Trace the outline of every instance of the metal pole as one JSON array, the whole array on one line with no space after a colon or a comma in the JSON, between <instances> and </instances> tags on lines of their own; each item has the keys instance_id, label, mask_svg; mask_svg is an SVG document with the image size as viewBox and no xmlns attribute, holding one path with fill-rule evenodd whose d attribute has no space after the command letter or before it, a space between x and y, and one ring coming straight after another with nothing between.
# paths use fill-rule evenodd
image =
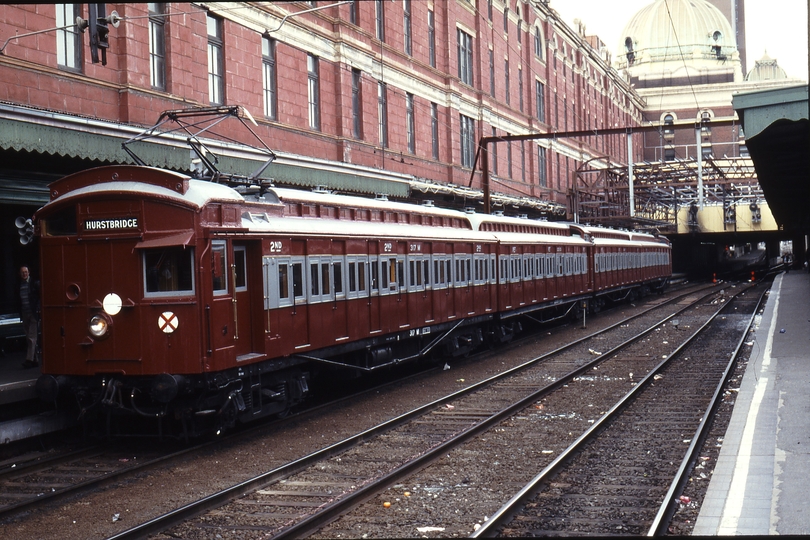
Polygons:
<instances>
[{"instance_id":1,"label":"metal pole","mask_svg":"<svg viewBox=\"0 0 810 540\"><path fill-rule=\"evenodd\" d=\"M484 208L485 215L491 214L491 205L490 182L487 143L483 138L479 144L481 156L482 176L482 185Z\"/></svg>"},{"instance_id":2,"label":"metal pole","mask_svg":"<svg viewBox=\"0 0 810 540\"><path fill-rule=\"evenodd\" d=\"M629 200L629 217L635 217L634 200L634 188L633 165L632 133L632 131L628 131L626 137L627 137L628 167Z\"/></svg>"},{"instance_id":3,"label":"metal pole","mask_svg":"<svg viewBox=\"0 0 810 540\"><path fill-rule=\"evenodd\" d=\"M695 131L696 133L696 149L697 171L698 208L702 211L704 204L704 192L703 187L702 164L701 130L701 126L697 126Z\"/></svg>"}]
</instances>

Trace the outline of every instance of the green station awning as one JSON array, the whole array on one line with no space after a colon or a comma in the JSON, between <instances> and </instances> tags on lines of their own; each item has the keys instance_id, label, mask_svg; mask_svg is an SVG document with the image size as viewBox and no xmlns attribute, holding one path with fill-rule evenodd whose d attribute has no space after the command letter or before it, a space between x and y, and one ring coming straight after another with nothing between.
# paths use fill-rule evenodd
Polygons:
<instances>
[{"instance_id":1,"label":"green station awning","mask_svg":"<svg viewBox=\"0 0 810 540\"><path fill-rule=\"evenodd\" d=\"M104 163L133 164L133 160L120 146L130 137L120 136L58 126L0 118L0 148L7 150L29 151L75 158L95 160ZM386 178L378 173L352 169L340 170L341 164L327 166L315 162L302 165L287 162L282 156L263 171L262 177L272 179L276 184L306 187L322 186L328 189L358 193L375 194L380 193L396 197L407 197L411 192L407 181ZM181 141L169 139L164 142L139 141L128 144L129 148L149 166L189 173L191 160L190 149ZM250 176L264 163L260 156L255 159L227 156L219 156L217 167L222 173ZM2 184L0 186L0 197L5 197Z\"/></svg>"}]
</instances>

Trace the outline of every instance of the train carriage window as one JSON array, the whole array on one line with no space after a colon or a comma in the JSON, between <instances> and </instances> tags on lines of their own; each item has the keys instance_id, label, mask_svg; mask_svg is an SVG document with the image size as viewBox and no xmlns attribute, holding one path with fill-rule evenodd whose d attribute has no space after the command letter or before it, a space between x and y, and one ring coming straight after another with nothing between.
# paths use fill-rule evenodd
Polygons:
<instances>
[{"instance_id":1,"label":"train carriage window","mask_svg":"<svg viewBox=\"0 0 810 540\"><path fill-rule=\"evenodd\" d=\"M334 300L336 294L342 297L344 289L341 260L335 260L330 256L309 256L309 273L310 283L308 300L313 303L325 301ZM340 284L336 283L339 278Z\"/></svg>"},{"instance_id":2,"label":"train carriage window","mask_svg":"<svg viewBox=\"0 0 810 540\"><path fill-rule=\"evenodd\" d=\"M264 282L265 292L265 309L290 306L294 303L305 302L303 280L303 260L295 260L289 257L264 257L265 278Z\"/></svg>"},{"instance_id":3,"label":"train carriage window","mask_svg":"<svg viewBox=\"0 0 810 540\"><path fill-rule=\"evenodd\" d=\"M405 291L407 287L406 283L405 260L405 256L399 256L396 260L396 276L392 275L392 281L395 281L399 288L400 293L401 292ZM392 288L392 290L396 290L396 288Z\"/></svg>"},{"instance_id":4,"label":"train carriage window","mask_svg":"<svg viewBox=\"0 0 810 540\"><path fill-rule=\"evenodd\" d=\"M560 277L564 275L563 259L563 255L561 253L557 253L555 259L555 266L556 276Z\"/></svg>"},{"instance_id":5,"label":"train carriage window","mask_svg":"<svg viewBox=\"0 0 810 540\"><path fill-rule=\"evenodd\" d=\"M357 282L357 263L350 259L348 261L348 291L350 298L354 297L358 287Z\"/></svg>"},{"instance_id":6,"label":"train carriage window","mask_svg":"<svg viewBox=\"0 0 810 540\"><path fill-rule=\"evenodd\" d=\"M345 297L344 286L343 268L343 264L342 260L334 260L332 264L332 270L335 296L337 299L341 299Z\"/></svg>"},{"instance_id":7,"label":"train carriage window","mask_svg":"<svg viewBox=\"0 0 810 540\"><path fill-rule=\"evenodd\" d=\"M310 262L310 296L313 300L320 296L320 284L318 268L318 262Z\"/></svg>"},{"instance_id":8,"label":"train carriage window","mask_svg":"<svg viewBox=\"0 0 810 540\"><path fill-rule=\"evenodd\" d=\"M423 277L426 289L431 289L430 263L429 257L426 256L422 261Z\"/></svg>"},{"instance_id":9,"label":"train carriage window","mask_svg":"<svg viewBox=\"0 0 810 540\"><path fill-rule=\"evenodd\" d=\"M511 255L509 259L510 260L509 269L509 279L510 283L514 283L520 281L520 255Z\"/></svg>"},{"instance_id":10,"label":"train carriage window","mask_svg":"<svg viewBox=\"0 0 810 540\"><path fill-rule=\"evenodd\" d=\"M304 302L305 298L304 271L303 269L304 263L303 258L299 260L293 260L291 265L292 269L293 287L293 296L296 304Z\"/></svg>"},{"instance_id":11,"label":"train carriage window","mask_svg":"<svg viewBox=\"0 0 810 540\"><path fill-rule=\"evenodd\" d=\"M371 295L378 295L380 291L380 265L376 255L370 257L369 267L370 279L370 291Z\"/></svg>"},{"instance_id":12,"label":"train carriage window","mask_svg":"<svg viewBox=\"0 0 810 540\"><path fill-rule=\"evenodd\" d=\"M289 264L285 263L278 266L278 287L279 305L291 305L291 286L289 272L290 268Z\"/></svg>"},{"instance_id":13,"label":"train carriage window","mask_svg":"<svg viewBox=\"0 0 810 540\"><path fill-rule=\"evenodd\" d=\"M424 291L426 283L426 269L430 267L425 265L426 259L419 255L408 256L408 292L420 291Z\"/></svg>"},{"instance_id":14,"label":"train carriage window","mask_svg":"<svg viewBox=\"0 0 810 540\"><path fill-rule=\"evenodd\" d=\"M496 258L497 258L496 254L490 254L490 263L489 282L493 285L497 283L497 267Z\"/></svg>"},{"instance_id":15,"label":"train carriage window","mask_svg":"<svg viewBox=\"0 0 810 540\"><path fill-rule=\"evenodd\" d=\"M332 292L331 287L331 283L330 266L329 262L322 262L320 266L321 274L321 293L324 300L331 296Z\"/></svg>"},{"instance_id":16,"label":"train carriage window","mask_svg":"<svg viewBox=\"0 0 810 540\"><path fill-rule=\"evenodd\" d=\"M474 285L481 285L483 272L482 263L483 262L479 256L473 256L473 273L472 280Z\"/></svg>"},{"instance_id":17,"label":"train carriage window","mask_svg":"<svg viewBox=\"0 0 810 540\"><path fill-rule=\"evenodd\" d=\"M454 282L452 270L452 255L447 255L444 261L444 265L445 279L448 286L451 286Z\"/></svg>"},{"instance_id":18,"label":"train carriage window","mask_svg":"<svg viewBox=\"0 0 810 540\"><path fill-rule=\"evenodd\" d=\"M509 276L509 256L500 256L500 270L499 283L503 284L507 283Z\"/></svg>"},{"instance_id":19,"label":"train carriage window","mask_svg":"<svg viewBox=\"0 0 810 540\"><path fill-rule=\"evenodd\" d=\"M164 248L143 250L143 264L145 291L145 296L177 296L181 294L194 294L193 248L185 248L181 246L173 246Z\"/></svg>"},{"instance_id":20,"label":"train carriage window","mask_svg":"<svg viewBox=\"0 0 810 540\"><path fill-rule=\"evenodd\" d=\"M435 289L443 288L441 277L442 273L441 262L436 254L434 255L433 264L433 284Z\"/></svg>"},{"instance_id":21,"label":"train carriage window","mask_svg":"<svg viewBox=\"0 0 810 540\"><path fill-rule=\"evenodd\" d=\"M358 298L368 296L367 284L368 282L367 276L368 266L364 256L347 256L347 271L348 289L347 294L348 298Z\"/></svg>"},{"instance_id":22,"label":"train carriage window","mask_svg":"<svg viewBox=\"0 0 810 540\"><path fill-rule=\"evenodd\" d=\"M441 279L440 281L443 288L447 288L450 284L450 274L447 267L449 256L445 255L441 256L440 267Z\"/></svg>"},{"instance_id":23,"label":"train carriage window","mask_svg":"<svg viewBox=\"0 0 810 540\"><path fill-rule=\"evenodd\" d=\"M389 286L389 261L386 259L381 259L380 262L380 288L381 294L387 294Z\"/></svg>"},{"instance_id":24,"label":"train carriage window","mask_svg":"<svg viewBox=\"0 0 810 540\"><path fill-rule=\"evenodd\" d=\"M358 261L358 267L357 271L358 277L358 291L361 296L368 296L368 290L367 285L368 281L367 276L368 266L366 261Z\"/></svg>"},{"instance_id":25,"label":"train carriage window","mask_svg":"<svg viewBox=\"0 0 810 540\"><path fill-rule=\"evenodd\" d=\"M226 249L226 245L224 241L212 241L212 263L213 285L213 290L215 295L227 294L228 282L228 273L227 271L228 265Z\"/></svg>"},{"instance_id":26,"label":"train carriage window","mask_svg":"<svg viewBox=\"0 0 810 540\"><path fill-rule=\"evenodd\" d=\"M523 267L522 280L531 280L533 276L532 265L532 254L523 254Z\"/></svg>"},{"instance_id":27,"label":"train carriage window","mask_svg":"<svg viewBox=\"0 0 810 540\"><path fill-rule=\"evenodd\" d=\"M234 253L235 277L235 282L234 286L236 291L246 291L247 287L246 250L245 246L234 246Z\"/></svg>"}]
</instances>

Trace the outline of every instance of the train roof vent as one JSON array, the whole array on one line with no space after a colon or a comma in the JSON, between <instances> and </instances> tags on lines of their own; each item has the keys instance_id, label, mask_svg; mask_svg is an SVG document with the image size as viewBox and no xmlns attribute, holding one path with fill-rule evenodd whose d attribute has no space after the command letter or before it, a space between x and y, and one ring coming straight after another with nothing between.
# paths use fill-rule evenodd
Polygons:
<instances>
[{"instance_id":1,"label":"train roof vent","mask_svg":"<svg viewBox=\"0 0 810 540\"><path fill-rule=\"evenodd\" d=\"M328 194L332 193L325 187L327 186L319 185L312 189L312 192L320 194Z\"/></svg>"},{"instance_id":2,"label":"train roof vent","mask_svg":"<svg viewBox=\"0 0 810 540\"><path fill-rule=\"evenodd\" d=\"M465 207L464 212L467 214L475 214L475 208L471 207Z\"/></svg>"},{"instance_id":3,"label":"train roof vent","mask_svg":"<svg viewBox=\"0 0 810 540\"><path fill-rule=\"evenodd\" d=\"M423 201L422 205L426 207L434 207L434 201L432 200L426 200L424 201Z\"/></svg>"},{"instance_id":4,"label":"train roof vent","mask_svg":"<svg viewBox=\"0 0 810 540\"><path fill-rule=\"evenodd\" d=\"M500 217L503 217L504 215L504 214L503 210L497 210L493 212L493 215Z\"/></svg>"},{"instance_id":5,"label":"train roof vent","mask_svg":"<svg viewBox=\"0 0 810 540\"><path fill-rule=\"evenodd\" d=\"M376 193L375 196L375 200L382 201L388 201L388 197L387 194L381 193Z\"/></svg>"},{"instance_id":6,"label":"train roof vent","mask_svg":"<svg viewBox=\"0 0 810 540\"><path fill-rule=\"evenodd\" d=\"M520 219L528 219L528 215L526 214L519 214L518 217Z\"/></svg>"}]
</instances>

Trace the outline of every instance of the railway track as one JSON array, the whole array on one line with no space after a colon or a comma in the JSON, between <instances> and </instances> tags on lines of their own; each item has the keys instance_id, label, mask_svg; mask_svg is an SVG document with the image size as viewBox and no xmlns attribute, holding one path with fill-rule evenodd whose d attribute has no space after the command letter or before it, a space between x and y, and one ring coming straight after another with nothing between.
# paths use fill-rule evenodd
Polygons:
<instances>
[{"instance_id":1,"label":"railway track","mask_svg":"<svg viewBox=\"0 0 810 540\"><path fill-rule=\"evenodd\" d=\"M679 497L696 462L707 459L698 454L708 432L714 412L722 399L725 384L763 298L763 294L738 298L722 309L649 374L593 426L534 478L475 533L474 537L509 536L569 536L623 534L660 536L668 533L668 523L680 504L690 501Z\"/></svg>"},{"instance_id":2,"label":"railway track","mask_svg":"<svg viewBox=\"0 0 810 540\"><path fill-rule=\"evenodd\" d=\"M169 537L204 537L229 531L250 531L276 537L298 537L309 534L369 499L382 496L384 490L488 430L506 429L499 426L527 407L537 407L538 400L584 375L656 330L665 321L677 316L679 327L690 327L692 319L705 318L726 300L722 293L711 301L716 292L701 297L683 298L672 302L677 306L659 305L638 316L526 363L508 374L492 378L301 459L265 473L116 535L112 538L137 538L166 531ZM683 314L691 308L704 314ZM329 529L325 536L335 536L335 530Z\"/></svg>"}]
</instances>

